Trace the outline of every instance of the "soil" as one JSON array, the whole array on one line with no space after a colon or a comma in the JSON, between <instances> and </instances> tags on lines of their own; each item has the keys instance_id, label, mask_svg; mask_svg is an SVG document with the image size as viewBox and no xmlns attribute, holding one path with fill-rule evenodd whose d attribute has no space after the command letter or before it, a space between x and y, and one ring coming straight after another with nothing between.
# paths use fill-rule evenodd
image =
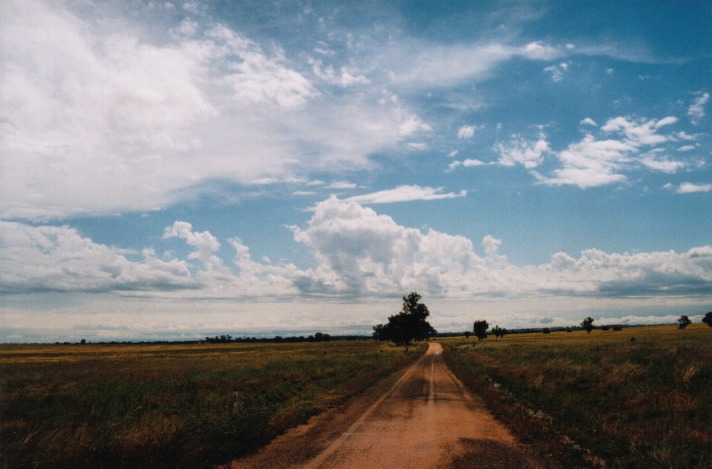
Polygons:
<instances>
[{"instance_id":1,"label":"soil","mask_svg":"<svg viewBox=\"0 0 712 469\"><path fill-rule=\"evenodd\" d=\"M342 406L313 418L309 422L286 433L255 454L231 463L230 468L264 468L287 467L316 468L464 468L470 467L501 468L542 467L531 450L517 441L510 432L489 413L480 399L470 394L449 369L442 358L443 349L439 343L430 343L428 351L415 364L388 378Z\"/></svg>"}]
</instances>

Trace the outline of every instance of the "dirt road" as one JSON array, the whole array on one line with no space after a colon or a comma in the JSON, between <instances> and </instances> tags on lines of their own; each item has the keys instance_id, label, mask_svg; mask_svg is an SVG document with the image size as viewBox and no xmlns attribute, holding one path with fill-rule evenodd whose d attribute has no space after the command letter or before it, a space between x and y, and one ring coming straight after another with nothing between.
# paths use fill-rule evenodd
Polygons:
<instances>
[{"instance_id":1,"label":"dirt road","mask_svg":"<svg viewBox=\"0 0 712 469\"><path fill-rule=\"evenodd\" d=\"M540 466L523 446L519 445L509 431L494 419L481 402L470 394L449 370L442 357L443 350L439 343L431 343L426 354L410 367L376 386L343 407L314 418L310 423L293 430L279 438L255 455L232 463L232 468L272 468L279 467L326 468L399 468L536 467Z\"/></svg>"}]
</instances>

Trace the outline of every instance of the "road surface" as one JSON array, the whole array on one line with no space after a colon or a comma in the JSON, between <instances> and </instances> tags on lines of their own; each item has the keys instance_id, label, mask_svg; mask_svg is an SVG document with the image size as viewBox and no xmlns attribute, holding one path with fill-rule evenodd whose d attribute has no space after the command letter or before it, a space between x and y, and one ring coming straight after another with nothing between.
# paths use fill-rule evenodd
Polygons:
<instances>
[{"instance_id":1,"label":"road surface","mask_svg":"<svg viewBox=\"0 0 712 469\"><path fill-rule=\"evenodd\" d=\"M273 468L296 467L308 469L325 468L457 468L480 467L498 468L541 467L527 449L518 443L511 433L490 414L479 399L471 395L449 369L443 360L441 344L431 343L427 352L415 364L386 380L341 408L321 415L280 437L256 454L232 463L231 468Z\"/></svg>"}]
</instances>

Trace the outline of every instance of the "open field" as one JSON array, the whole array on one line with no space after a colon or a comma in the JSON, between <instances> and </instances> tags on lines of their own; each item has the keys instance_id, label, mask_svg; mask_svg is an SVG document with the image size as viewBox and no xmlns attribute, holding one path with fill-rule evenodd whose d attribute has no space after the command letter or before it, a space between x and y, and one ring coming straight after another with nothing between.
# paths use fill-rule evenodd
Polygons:
<instances>
[{"instance_id":1,"label":"open field","mask_svg":"<svg viewBox=\"0 0 712 469\"><path fill-rule=\"evenodd\" d=\"M198 467L213 466L255 449L285 430L365 389L380 379L422 355L423 348L419 347L406 354L402 349L366 341L340 341L323 343L268 344L73 345L0 345L0 463L5 467L133 467L139 465L153 467Z\"/></svg>"},{"instance_id":2,"label":"open field","mask_svg":"<svg viewBox=\"0 0 712 469\"><path fill-rule=\"evenodd\" d=\"M675 326L633 327L617 331L594 330L589 336L584 331L513 335L498 339L492 336L479 343L476 338L443 340L449 366L471 389L484 398L490 408L522 441L529 442L568 467L605 462L616 467L712 467L712 335L710 327L697 324L680 331Z\"/></svg>"}]
</instances>

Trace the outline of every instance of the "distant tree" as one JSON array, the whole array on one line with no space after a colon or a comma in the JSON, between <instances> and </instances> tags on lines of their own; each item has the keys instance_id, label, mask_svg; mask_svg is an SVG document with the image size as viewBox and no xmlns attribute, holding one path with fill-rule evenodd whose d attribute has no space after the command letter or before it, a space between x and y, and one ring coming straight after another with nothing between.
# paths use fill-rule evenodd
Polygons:
<instances>
[{"instance_id":1,"label":"distant tree","mask_svg":"<svg viewBox=\"0 0 712 469\"><path fill-rule=\"evenodd\" d=\"M478 339L480 341L487 337L487 330L489 326L486 320L478 320L474 322L473 328L474 334Z\"/></svg>"},{"instance_id":2,"label":"distant tree","mask_svg":"<svg viewBox=\"0 0 712 469\"><path fill-rule=\"evenodd\" d=\"M86 340L87 339L82 338L80 342L80 344L85 345L87 343Z\"/></svg>"},{"instance_id":3,"label":"distant tree","mask_svg":"<svg viewBox=\"0 0 712 469\"><path fill-rule=\"evenodd\" d=\"M590 317L586 317L581 323L582 328L587 331L589 335L594 328L593 324L594 320L594 319Z\"/></svg>"},{"instance_id":4,"label":"distant tree","mask_svg":"<svg viewBox=\"0 0 712 469\"><path fill-rule=\"evenodd\" d=\"M471 335L470 331L466 331L465 330L464 335L466 338L467 339L469 339L470 334Z\"/></svg>"},{"instance_id":5,"label":"distant tree","mask_svg":"<svg viewBox=\"0 0 712 469\"><path fill-rule=\"evenodd\" d=\"M678 319L678 328L682 330L683 330L689 325L692 323L688 316L684 315L680 315L682 316Z\"/></svg>"},{"instance_id":6,"label":"distant tree","mask_svg":"<svg viewBox=\"0 0 712 469\"><path fill-rule=\"evenodd\" d=\"M543 328L542 331L543 334L550 334L551 332L550 328L546 327L548 328Z\"/></svg>"},{"instance_id":7,"label":"distant tree","mask_svg":"<svg viewBox=\"0 0 712 469\"><path fill-rule=\"evenodd\" d=\"M508 331L504 328L500 328L500 326L496 325L492 330L492 332L495 336L497 338L504 337L504 336Z\"/></svg>"},{"instance_id":8,"label":"distant tree","mask_svg":"<svg viewBox=\"0 0 712 469\"><path fill-rule=\"evenodd\" d=\"M712 312L709 312L703 317L702 322L706 324L710 327L712 327Z\"/></svg>"},{"instance_id":9,"label":"distant tree","mask_svg":"<svg viewBox=\"0 0 712 469\"><path fill-rule=\"evenodd\" d=\"M399 345L404 345L407 351L410 344L414 341L424 340L438 333L426 320L430 313L426 305L420 302L422 296L415 292L412 292L408 295L403 297L403 304L401 312L388 318L388 324L380 328L381 325L374 327L374 337L378 336L378 340L386 340L391 341Z\"/></svg>"},{"instance_id":10,"label":"distant tree","mask_svg":"<svg viewBox=\"0 0 712 469\"><path fill-rule=\"evenodd\" d=\"M320 332L316 332L314 336L314 341L319 342L327 342L331 340L331 336L329 334L325 334Z\"/></svg>"},{"instance_id":11,"label":"distant tree","mask_svg":"<svg viewBox=\"0 0 712 469\"><path fill-rule=\"evenodd\" d=\"M373 330L372 334L375 341L388 341L386 326L382 324L378 324L377 326L373 326Z\"/></svg>"}]
</instances>

